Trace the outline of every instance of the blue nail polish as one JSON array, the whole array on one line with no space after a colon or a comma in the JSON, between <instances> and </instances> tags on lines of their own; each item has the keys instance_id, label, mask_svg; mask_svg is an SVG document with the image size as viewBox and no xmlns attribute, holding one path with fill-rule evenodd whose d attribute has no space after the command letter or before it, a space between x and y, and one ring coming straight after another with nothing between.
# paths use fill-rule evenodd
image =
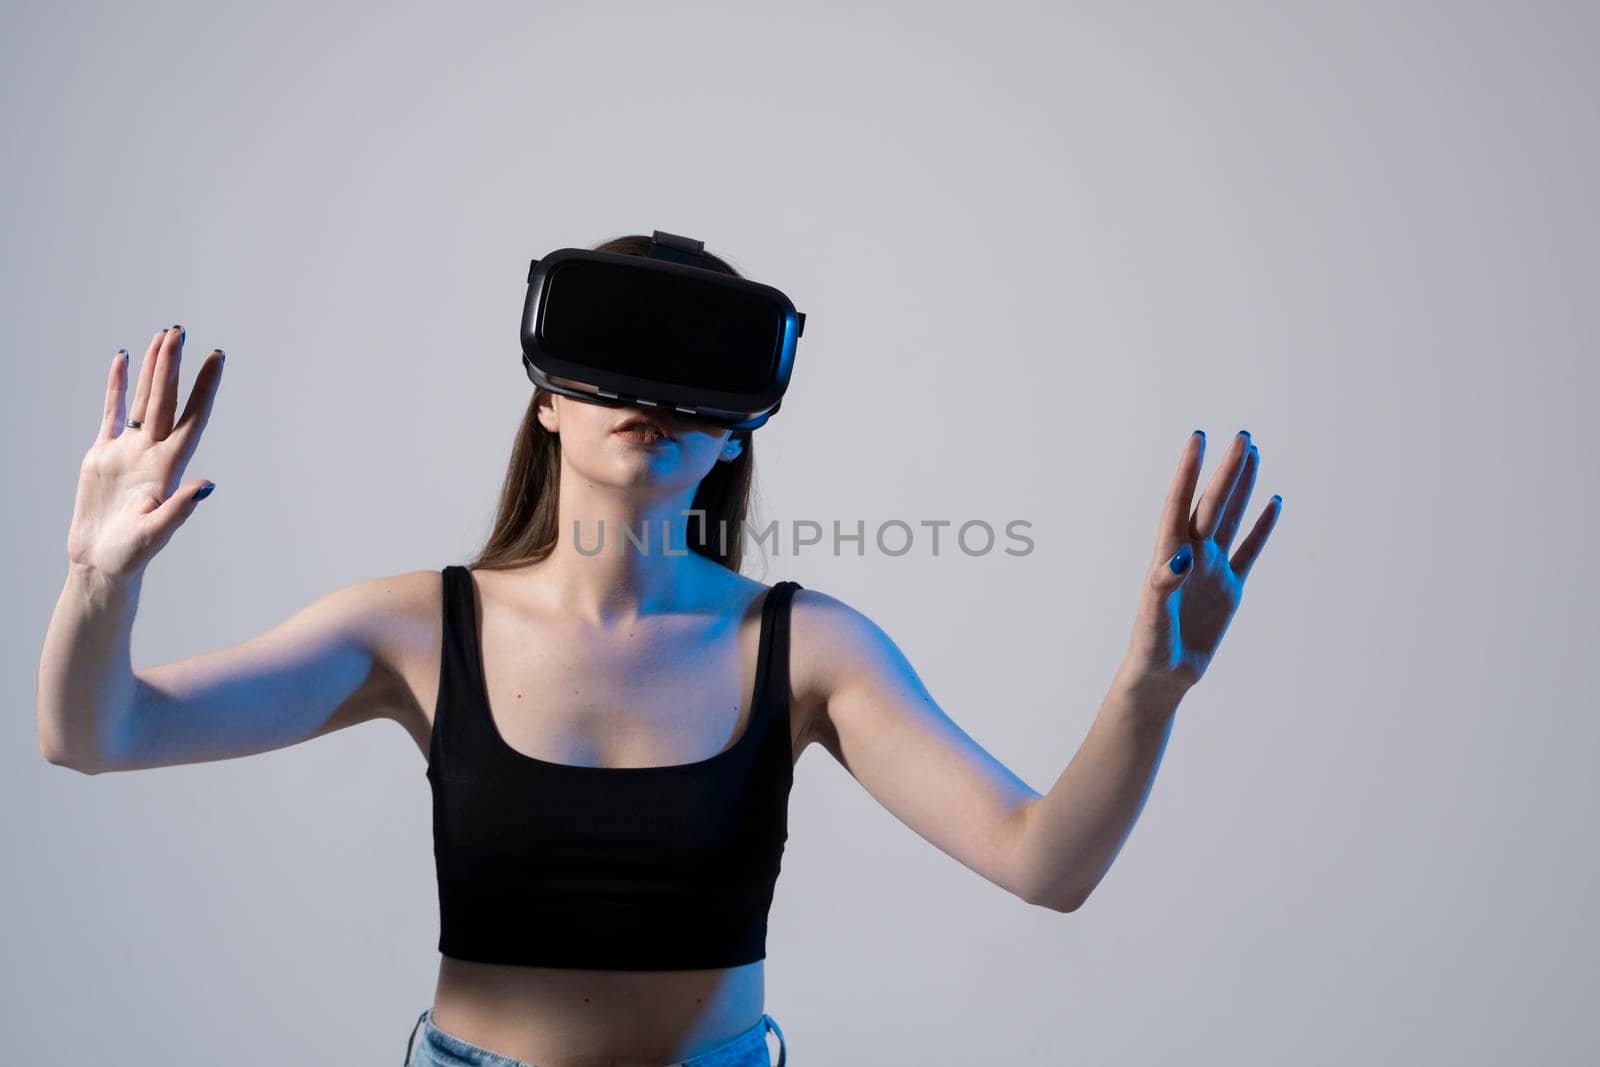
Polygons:
<instances>
[{"instance_id":1,"label":"blue nail polish","mask_svg":"<svg viewBox=\"0 0 1600 1067\"><path fill-rule=\"evenodd\" d=\"M1186 544L1175 554L1169 565L1174 574L1182 574L1188 567L1192 561L1192 548Z\"/></svg>"}]
</instances>

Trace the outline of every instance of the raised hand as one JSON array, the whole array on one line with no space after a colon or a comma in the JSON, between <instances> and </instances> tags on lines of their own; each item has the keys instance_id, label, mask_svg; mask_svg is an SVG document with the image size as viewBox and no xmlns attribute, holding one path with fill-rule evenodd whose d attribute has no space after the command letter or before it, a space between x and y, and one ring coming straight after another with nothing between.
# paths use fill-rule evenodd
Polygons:
<instances>
[{"instance_id":1,"label":"raised hand","mask_svg":"<svg viewBox=\"0 0 1600 1067\"><path fill-rule=\"evenodd\" d=\"M100 429L83 459L68 540L68 560L109 578L126 579L138 575L213 486L202 478L179 484L206 425L219 386L225 355L214 348L200 369L181 418L174 423L184 331L180 325L155 333L143 358L131 408L124 414L128 377L128 353L120 349L110 368Z\"/></svg>"},{"instance_id":2,"label":"raised hand","mask_svg":"<svg viewBox=\"0 0 1600 1067\"><path fill-rule=\"evenodd\" d=\"M1198 506L1191 513L1190 504L1204 458L1205 436L1198 430L1189 437L1172 480L1160 521L1154 555L1140 596L1132 639L1118 674L1122 682L1180 696L1203 677L1239 605L1246 580L1281 512L1281 497L1274 495L1230 560L1228 553L1253 489L1260 457L1247 432L1240 430L1221 466L1215 471Z\"/></svg>"}]
</instances>

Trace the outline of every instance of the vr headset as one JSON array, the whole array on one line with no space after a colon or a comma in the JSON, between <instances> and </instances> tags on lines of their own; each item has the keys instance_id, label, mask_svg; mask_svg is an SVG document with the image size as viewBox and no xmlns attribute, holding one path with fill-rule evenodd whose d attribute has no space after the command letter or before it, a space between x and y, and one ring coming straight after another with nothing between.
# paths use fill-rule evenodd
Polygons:
<instances>
[{"instance_id":1,"label":"vr headset","mask_svg":"<svg viewBox=\"0 0 1600 1067\"><path fill-rule=\"evenodd\" d=\"M531 262L520 334L523 364L532 383L553 392L603 404L655 406L731 429L754 429L764 424L781 406L806 316L777 288L716 271L704 263L702 241L654 230L649 257L563 247Z\"/></svg>"}]
</instances>

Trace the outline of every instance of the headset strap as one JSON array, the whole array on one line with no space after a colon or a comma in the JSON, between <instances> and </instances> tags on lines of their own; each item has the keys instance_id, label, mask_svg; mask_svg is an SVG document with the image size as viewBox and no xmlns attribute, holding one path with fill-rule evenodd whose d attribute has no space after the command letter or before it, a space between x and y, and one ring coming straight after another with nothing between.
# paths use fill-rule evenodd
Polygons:
<instances>
[{"instance_id":1,"label":"headset strap","mask_svg":"<svg viewBox=\"0 0 1600 1067\"><path fill-rule=\"evenodd\" d=\"M698 267L704 267L703 253L704 241L656 230L653 231L650 255L656 258Z\"/></svg>"}]
</instances>

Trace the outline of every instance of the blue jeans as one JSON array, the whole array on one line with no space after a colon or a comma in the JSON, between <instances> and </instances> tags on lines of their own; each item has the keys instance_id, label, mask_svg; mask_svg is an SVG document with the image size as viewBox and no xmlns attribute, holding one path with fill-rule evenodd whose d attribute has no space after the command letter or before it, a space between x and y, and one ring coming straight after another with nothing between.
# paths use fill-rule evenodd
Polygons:
<instances>
[{"instance_id":1,"label":"blue jeans","mask_svg":"<svg viewBox=\"0 0 1600 1067\"><path fill-rule=\"evenodd\" d=\"M419 1016L407 1045L404 1067L538 1067L472 1043L438 1028L431 1021L431 1007ZM722 1044L667 1067L772 1067L766 1032L770 1028L780 1041L776 1067L786 1067L786 1045L781 1029L771 1016L765 1013L755 1024Z\"/></svg>"}]
</instances>

